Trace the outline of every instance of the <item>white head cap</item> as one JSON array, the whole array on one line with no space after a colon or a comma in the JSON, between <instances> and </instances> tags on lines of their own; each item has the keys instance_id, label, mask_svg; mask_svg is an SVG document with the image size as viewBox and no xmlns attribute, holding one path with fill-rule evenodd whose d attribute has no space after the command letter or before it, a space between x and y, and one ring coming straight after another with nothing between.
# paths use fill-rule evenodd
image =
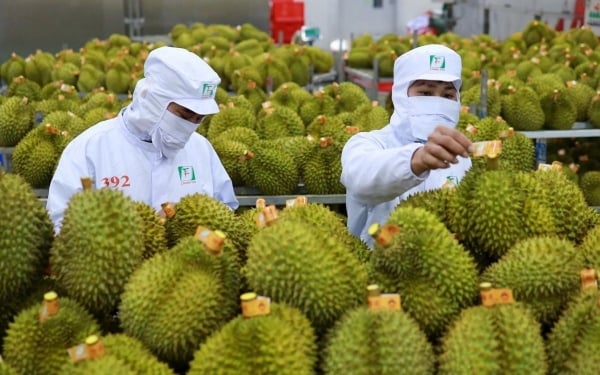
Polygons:
<instances>
[{"instance_id":1,"label":"white head cap","mask_svg":"<svg viewBox=\"0 0 600 375\"><path fill-rule=\"evenodd\" d=\"M396 59L394 66L394 81L393 86L398 87L402 86L408 88L413 81L420 80L428 80L452 82L458 91L461 85L462 60L460 56L453 50L443 45L437 44L431 44L415 48L403 54Z\"/></svg>"},{"instance_id":2,"label":"white head cap","mask_svg":"<svg viewBox=\"0 0 600 375\"><path fill-rule=\"evenodd\" d=\"M221 80L217 73L204 60L194 53L182 48L164 46L151 51L144 64L144 75L147 80L152 82L152 87L156 94L180 105L198 114L207 115L219 112L219 107L215 99L217 88Z\"/></svg>"}]
</instances>

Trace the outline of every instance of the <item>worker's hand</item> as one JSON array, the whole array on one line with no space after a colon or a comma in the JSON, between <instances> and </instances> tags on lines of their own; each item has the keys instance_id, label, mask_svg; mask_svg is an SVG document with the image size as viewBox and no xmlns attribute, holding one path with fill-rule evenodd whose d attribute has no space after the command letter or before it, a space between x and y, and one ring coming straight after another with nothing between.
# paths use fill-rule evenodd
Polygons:
<instances>
[{"instance_id":1,"label":"worker's hand","mask_svg":"<svg viewBox=\"0 0 600 375\"><path fill-rule=\"evenodd\" d=\"M468 157L472 150L472 143L464 134L457 130L446 126L437 126L433 132L429 135L426 144L414 152L411 161L411 167L414 174L419 175L426 171L436 169L447 168L452 164L458 163L457 156Z\"/></svg>"}]
</instances>

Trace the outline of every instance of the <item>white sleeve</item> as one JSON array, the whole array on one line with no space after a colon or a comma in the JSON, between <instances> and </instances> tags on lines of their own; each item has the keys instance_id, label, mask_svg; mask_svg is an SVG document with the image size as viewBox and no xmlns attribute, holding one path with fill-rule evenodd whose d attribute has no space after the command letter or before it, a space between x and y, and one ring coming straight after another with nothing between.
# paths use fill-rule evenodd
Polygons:
<instances>
[{"instance_id":1,"label":"white sleeve","mask_svg":"<svg viewBox=\"0 0 600 375\"><path fill-rule=\"evenodd\" d=\"M52 179L50 185L48 195L46 208L54 225L54 230L57 235L59 233L66 208L71 197L77 192L82 191L81 178L89 175L85 153L85 145L78 142L72 141L64 150L60 158Z\"/></svg>"},{"instance_id":2,"label":"white sleeve","mask_svg":"<svg viewBox=\"0 0 600 375\"><path fill-rule=\"evenodd\" d=\"M375 205L394 199L423 181L428 177L429 171L417 176L413 172L411 166L411 159L414 152L424 145L417 143L412 143L396 147L388 148L380 141L366 133L353 136L345 145L341 155L342 168L341 181L346 188L347 193L352 195L356 199L364 204Z\"/></svg>"}]
</instances>

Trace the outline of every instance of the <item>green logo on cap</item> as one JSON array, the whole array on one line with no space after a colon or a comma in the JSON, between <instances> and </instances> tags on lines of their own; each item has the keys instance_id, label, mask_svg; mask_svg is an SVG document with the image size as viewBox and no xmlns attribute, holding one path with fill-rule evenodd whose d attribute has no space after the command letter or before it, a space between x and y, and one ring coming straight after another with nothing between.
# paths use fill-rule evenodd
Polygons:
<instances>
[{"instance_id":1,"label":"green logo on cap","mask_svg":"<svg viewBox=\"0 0 600 375\"><path fill-rule=\"evenodd\" d=\"M203 98L214 98L216 94L217 86L216 84L204 83L202 87L202 91L201 96Z\"/></svg>"},{"instance_id":2,"label":"green logo on cap","mask_svg":"<svg viewBox=\"0 0 600 375\"><path fill-rule=\"evenodd\" d=\"M445 70L446 64L445 58L444 56L430 55L429 60L430 58L430 70L442 71Z\"/></svg>"}]
</instances>

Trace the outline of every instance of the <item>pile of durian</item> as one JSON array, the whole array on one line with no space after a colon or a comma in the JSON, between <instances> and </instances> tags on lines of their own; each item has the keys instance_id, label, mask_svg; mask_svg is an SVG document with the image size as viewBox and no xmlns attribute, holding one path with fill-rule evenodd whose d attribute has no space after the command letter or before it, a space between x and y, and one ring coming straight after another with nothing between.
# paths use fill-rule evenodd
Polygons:
<instances>
[{"instance_id":1,"label":"pile of durian","mask_svg":"<svg viewBox=\"0 0 600 375\"><path fill-rule=\"evenodd\" d=\"M394 210L387 221L369 228L375 242L373 250L346 230L345 217L327 206L298 197L277 208L261 198L254 207L232 211L221 202L201 194L186 195L179 203L164 202L161 213L112 189L91 189L82 175L82 190L70 200L60 233L55 234L46 209L25 180L17 174L0 172L0 197L5 209L0 212L0 297L1 373L14 374L523 374L598 374L600 299L596 278L600 263L600 213L589 207L580 188L559 166L533 170L529 144L502 121L495 119L464 130L475 140L502 140L502 153L476 158L473 167L458 185L450 181L444 188L414 195Z\"/></svg>"}]
</instances>

